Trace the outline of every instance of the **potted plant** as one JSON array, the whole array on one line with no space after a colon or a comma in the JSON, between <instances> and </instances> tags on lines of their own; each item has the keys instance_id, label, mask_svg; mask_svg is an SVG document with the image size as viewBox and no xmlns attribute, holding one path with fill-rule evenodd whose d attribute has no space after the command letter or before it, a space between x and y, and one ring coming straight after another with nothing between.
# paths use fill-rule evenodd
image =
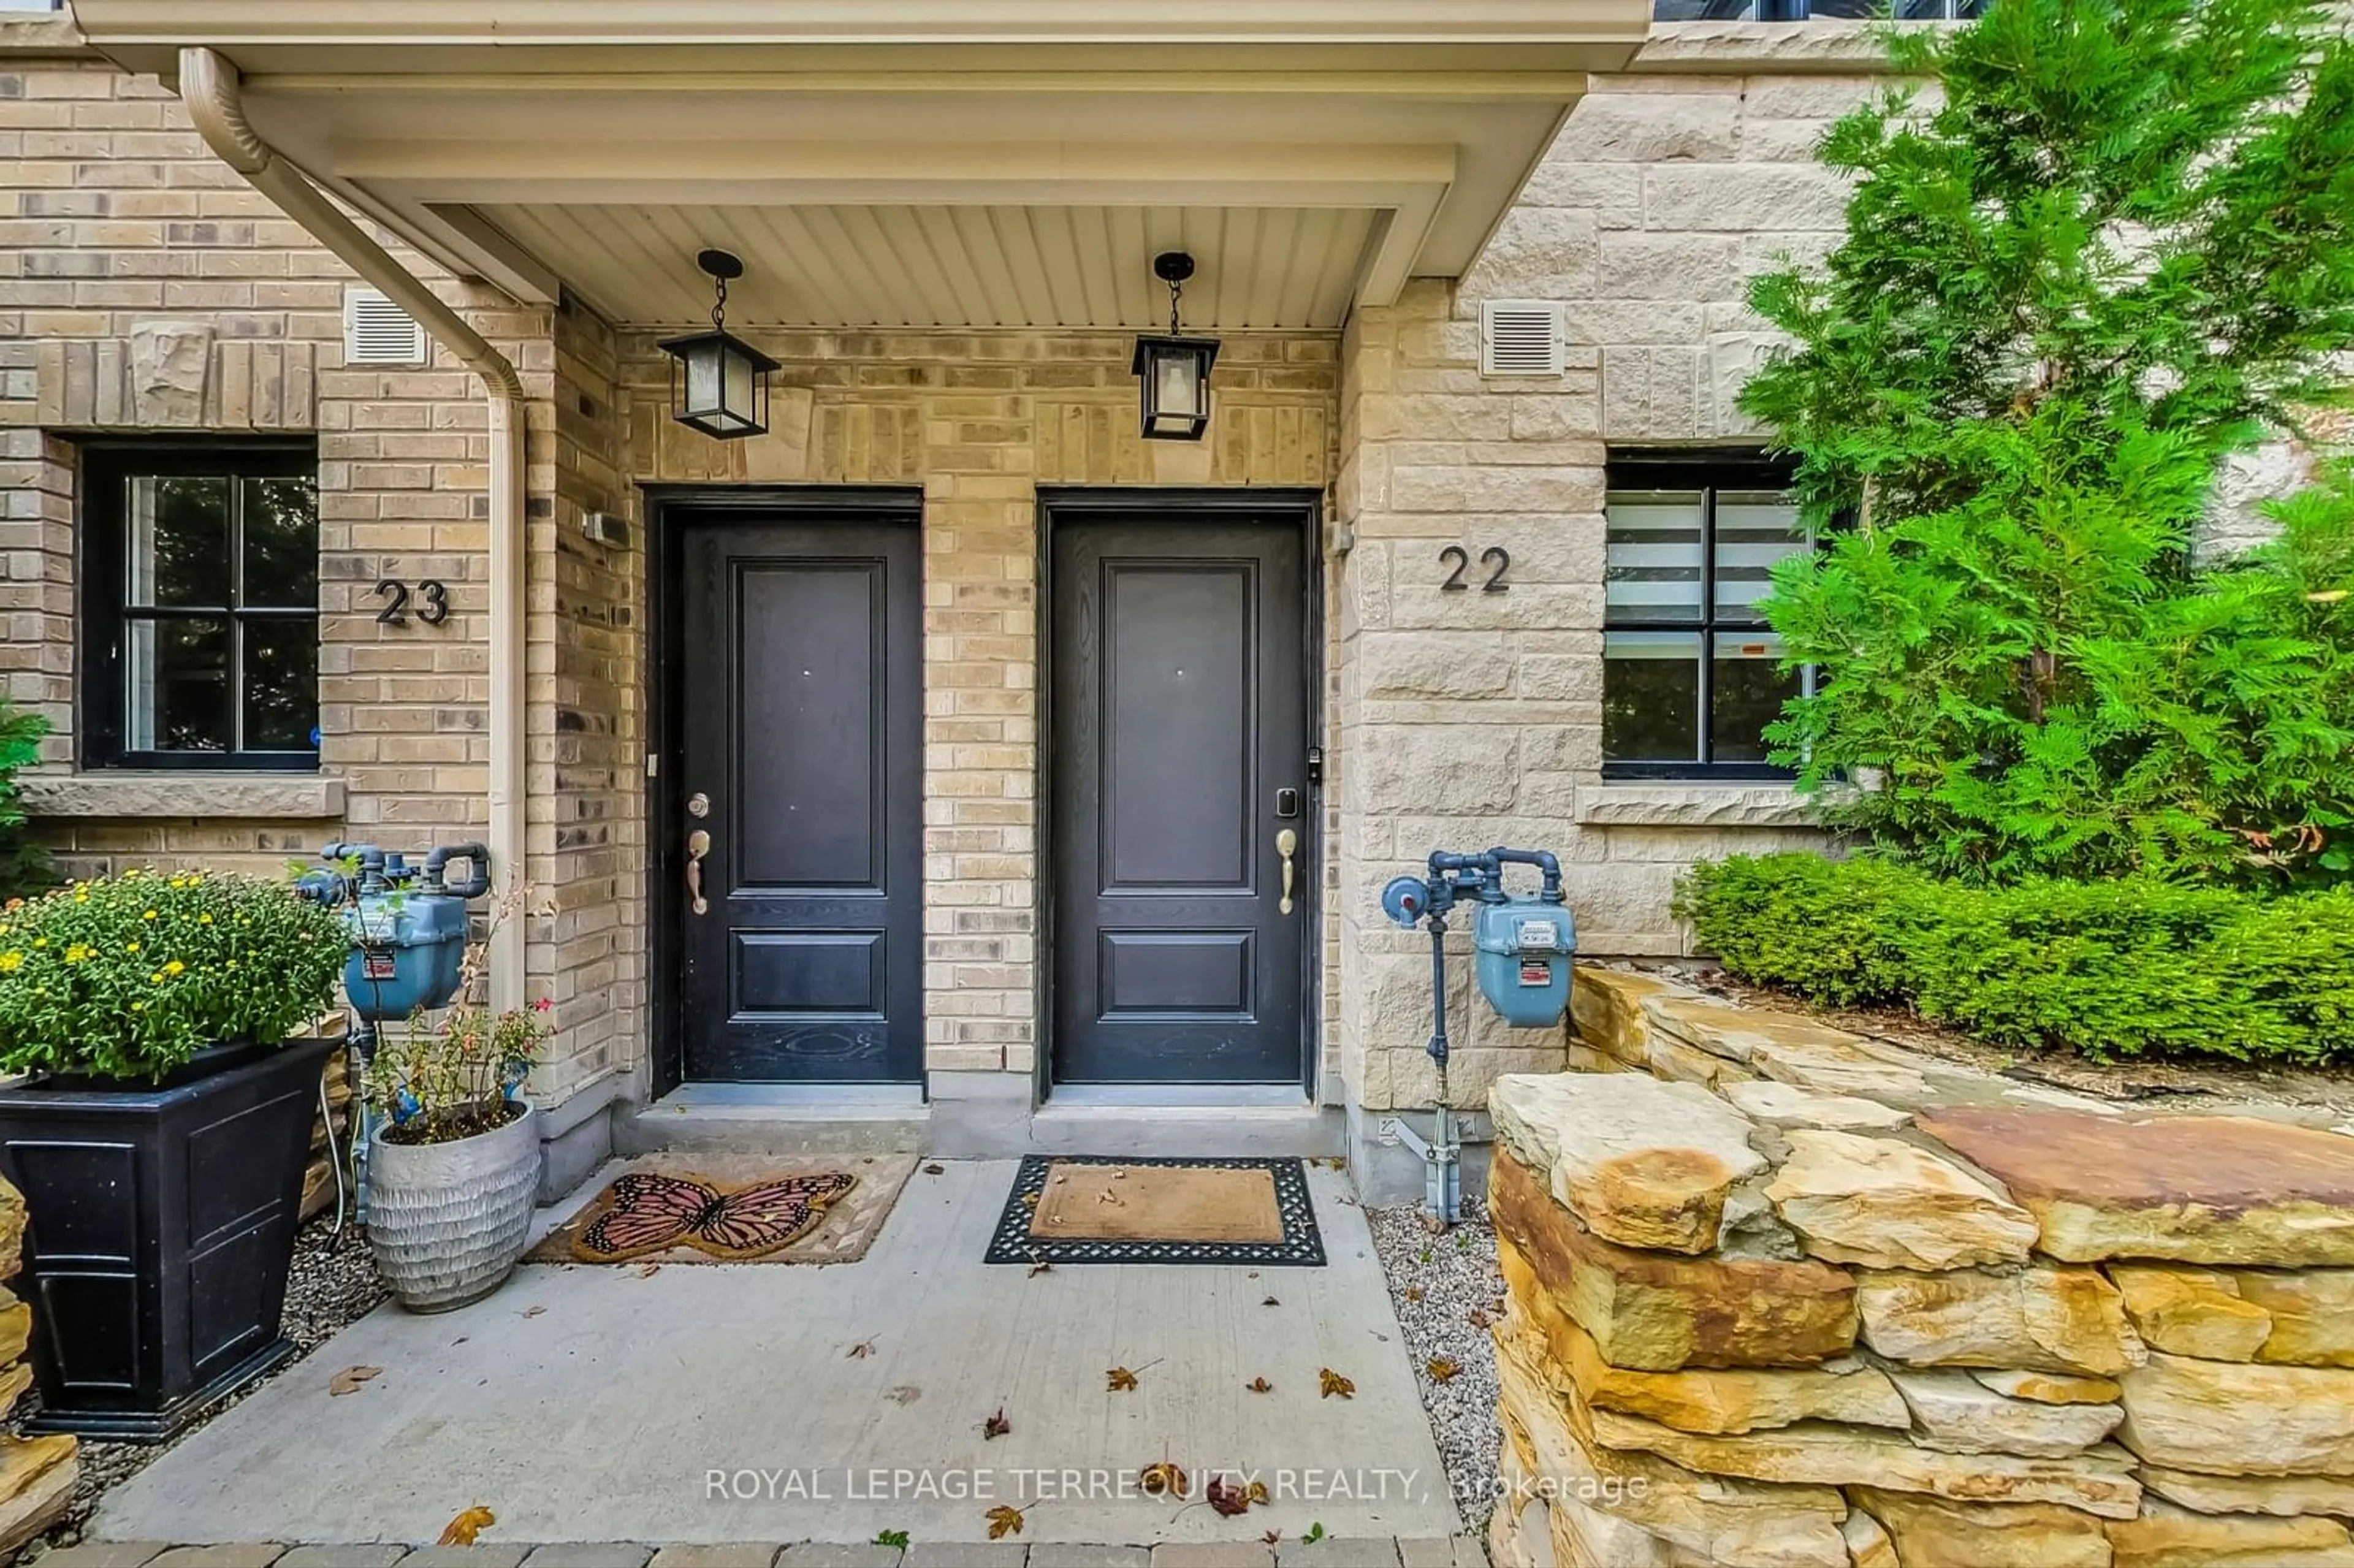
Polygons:
<instances>
[{"instance_id":1,"label":"potted plant","mask_svg":"<svg viewBox=\"0 0 2354 1568\"><path fill-rule=\"evenodd\" d=\"M328 1050L314 1025L333 999L349 942L338 921L277 884L226 875L127 871L117 878L81 882L0 910L0 1073L16 1075L0 1093L0 1167L25 1194L29 1220L23 1274L35 1315L33 1354L44 1405L34 1427L133 1441L164 1441L201 1408L292 1355L279 1326Z\"/></svg>"},{"instance_id":2,"label":"potted plant","mask_svg":"<svg viewBox=\"0 0 2354 1568\"><path fill-rule=\"evenodd\" d=\"M374 1128L367 1145L368 1236L379 1271L396 1299L413 1311L444 1311L481 1299L504 1283L522 1255L540 1180L542 1151L535 1115L520 1088L549 1036L548 1002L496 1014L477 1002L462 1000L429 1026L421 1012L411 1016L404 1030L381 1041L364 1077L363 1097ZM470 954L468 993L480 959Z\"/></svg>"}]
</instances>

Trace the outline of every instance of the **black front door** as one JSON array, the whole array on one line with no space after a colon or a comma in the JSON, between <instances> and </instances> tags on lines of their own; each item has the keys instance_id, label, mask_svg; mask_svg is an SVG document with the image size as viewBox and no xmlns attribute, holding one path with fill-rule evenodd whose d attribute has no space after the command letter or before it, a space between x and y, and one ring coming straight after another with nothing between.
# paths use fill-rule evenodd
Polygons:
<instances>
[{"instance_id":1,"label":"black front door","mask_svg":"<svg viewBox=\"0 0 2354 1568\"><path fill-rule=\"evenodd\" d=\"M703 1081L917 1082L922 1060L920 550L913 519L689 513L678 518L680 664L676 684L684 771L668 796L677 805L657 831L675 835L683 852L681 1021L684 1076Z\"/></svg>"},{"instance_id":2,"label":"black front door","mask_svg":"<svg viewBox=\"0 0 2354 1568\"><path fill-rule=\"evenodd\" d=\"M1055 843L1054 1071L1058 1083L1300 1083L1305 1070L1303 955L1318 885L1312 863L1307 751L1305 533L1299 515L1271 508L1266 514L1053 514L1051 545L1052 819Z\"/></svg>"}]
</instances>

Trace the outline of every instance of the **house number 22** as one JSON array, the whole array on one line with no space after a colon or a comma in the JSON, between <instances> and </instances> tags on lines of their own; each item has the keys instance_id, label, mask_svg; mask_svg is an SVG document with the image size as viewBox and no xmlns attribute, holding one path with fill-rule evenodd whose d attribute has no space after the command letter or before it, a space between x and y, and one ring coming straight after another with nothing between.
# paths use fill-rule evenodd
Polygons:
<instances>
[{"instance_id":1,"label":"house number 22","mask_svg":"<svg viewBox=\"0 0 2354 1568\"><path fill-rule=\"evenodd\" d=\"M379 624L400 626L408 625L411 591L408 586L394 578L377 580L373 591L387 601L375 617ZM417 620L428 626L439 626L450 614L446 587L439 580L426 579L415 584L415 596L419 602L415 613Z\"/></svg>"},{"instance_id":2,"label":"house number 22","mask_svg":"<svg viewBox=\"0 0 2354 1568\"><path fill-rule=\"evenodd\" d=\"M1511 563L1510 554L1504 547L1498 546L1486 548L1479 557L1480 565L1493 568L1480 588L1485 593L1502 593L1510 590L1507 576ZM1440 586L1442 592L1468 591L1470 586L1464 579L1471 557L1463 546L1451 545L1439 551L1440 564L1451 566L1451 570Z\"/></svg>"}]
</instances>

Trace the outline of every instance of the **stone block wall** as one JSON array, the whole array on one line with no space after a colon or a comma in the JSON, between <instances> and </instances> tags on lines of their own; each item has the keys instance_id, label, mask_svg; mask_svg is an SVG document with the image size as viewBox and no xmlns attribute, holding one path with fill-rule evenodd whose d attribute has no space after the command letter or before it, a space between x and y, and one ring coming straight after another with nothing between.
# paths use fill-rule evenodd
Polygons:
<instances>
[{"instance_id":1,"label":"stone block wall","mask_svg":"<svg viewBox=\"0 0 2354 1568\"><path fill-rule=\"evenodd\" d=\"M1596 77L1483 255L1459 283L1416 282L1394 307L1357 312L1344 344L1337 514L1351 530L1334 600L1339 750L1352 758L1339 869L1343 943L1340 1056L1368 1109L1429 1106L1440 1087L1426 1055L1427 953L1422 938L1385 928L1375 902L1380 886L1437 848L1476 849L1504 841L1562 854L1582 951L1616 956L1681 954L1689 941L1669 910L1676 876L1695 859L1816 844L1787 788L1715 782L1608 784L1602 774L1606 463L1612 450L1764 445L1733 397L1770 341L1744 302L1746 280L1782 255L1822 255L1842 232L1845 185L1808 160L1829 121L1883 85L1863 50L1834 70L1815 59L1795 75L1774 54L1802 29L1737 29L1710 44L1713 67ZM1499 1074L1550 1070L1561 1062L1560 1032L1510 1030L1458 989L1447 1099L1479 1108ZM1479 308L1494 299L1557 302L1566 312L1567 365L1559 378L1487 378L1479 374ZM1444 593L1441 549L1510 551L1509 593Z\"/></svg>"},{"instance_id":2,"label":"stone block wall","mask_svg":"<svg viewBox=\"0 0 2354 1568\"><path fill-rule=\"evenodd\" d=\"M1500 1139L1490 1192L1509 1306L1497 1335L1508 1495L1490 1525L1498 1568L2155 1568L2231 1563L2313 1568L2354 1561L2354 1137L2253 1114L2160 1116L1960 1068L1789 1014L1741 1009L1666 980L1585 966L1576 976L1577 1059L1585 1071L1500 1079L1490 1102Z\"/></svg>"}]
</instances>

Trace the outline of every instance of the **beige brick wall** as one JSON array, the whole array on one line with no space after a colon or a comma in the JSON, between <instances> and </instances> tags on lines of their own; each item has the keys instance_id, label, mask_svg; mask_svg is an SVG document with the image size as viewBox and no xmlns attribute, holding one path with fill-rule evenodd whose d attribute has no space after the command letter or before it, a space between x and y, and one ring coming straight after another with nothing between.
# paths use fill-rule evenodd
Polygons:
<instances>
[{"instance_id":1,"label":"beige brick wall","mask_svg":"<svg viewBox=\"0 0 2354 1568\"><path fill-rule=\"evenodd\" d=\"M1062 333L790 333L749 335L781 360L769 436L723 445L685 431L666 418L667 368L647 336L624 339L623 394L636 477L671 482L757 481L921 485L924 493L926 1061L932 1071L1034 1072L1038 1033L1037 485L1325 485L1332 470L1338 344L1331 334L1231 335L1214 375L1217 416L1203 446L1147 442L1138 433L1129 334Z\"/></svg>"}]
</instances>

